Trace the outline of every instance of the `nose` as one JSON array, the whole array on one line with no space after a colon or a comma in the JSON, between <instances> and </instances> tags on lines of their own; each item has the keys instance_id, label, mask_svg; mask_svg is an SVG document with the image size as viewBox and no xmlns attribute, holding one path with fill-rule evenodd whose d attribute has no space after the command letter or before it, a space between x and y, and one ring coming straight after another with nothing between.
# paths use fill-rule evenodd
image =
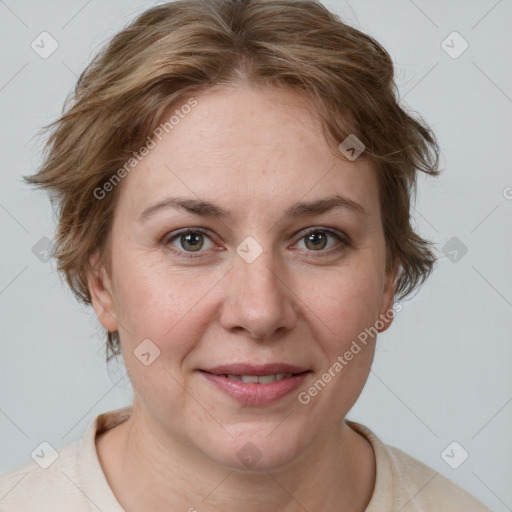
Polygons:
<instances>
[{"instance_id":1,"label":"nose","mask_svg":"<svg viewBox=\"0 0 512 512\"><path fill-rule=\"evenodd\" d=\"M297 297L293 291L283 267L268 252L263 252L256 260L249 263L235 253L234 257L233 268L227 275L225 279L225 293L221 316L221 323L226 330L235 333L245 332L255 339L269 339L278 332L283 333L294 328L297 322Z\"/></svg>"}]
</instances>

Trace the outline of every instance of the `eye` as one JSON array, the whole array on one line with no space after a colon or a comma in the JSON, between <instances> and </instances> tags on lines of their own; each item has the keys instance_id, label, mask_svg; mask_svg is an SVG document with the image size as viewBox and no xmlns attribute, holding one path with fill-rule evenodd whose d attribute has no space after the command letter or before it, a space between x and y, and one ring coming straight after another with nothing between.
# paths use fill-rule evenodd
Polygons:
<instances>
[{"instance_id":1,"label":"eye","mask_svg":"<svg viewBox=\"0 0 512 512\"><path fill-rule=\"evenodd\" d=\"M180 232L172 234L164 241L165 245L171 245L180 252L189 253L194 253L205 252L201 249L209 250L215 246L211 239L207 236L205 232L199 229L187 229ZM187 254L187 256L194 256L191 254Z\"/></svg>"},{"instance_id":2,"label":"eye","mask_svg":"<svg viewBox=\"0 0 512 512\"><path fill-rule=\"evenodd\" d=\"M180 256L189 257L196 257L205 256L204 252L215 248L215 244L203 229L199 228L189 228L176 232L172 233L165 237L163 243L166 246L171 246L172 250ZM298 245L304 242L305 247L298 247L309 252L313 252L331 254L334 252L340 252L348 247L353 247L349 237L340 232L330 229L314 227L307 230L302 236L297 244Z\"/></svg>"},{"instance_id":3,"label":"eye","mask_svg":"<svg viewBox=\"0 0 512 512\"><path fill-rule=\"evenodd\" d=\"M329 249L342 250L347 246L351 246L349 239L341 234L329 229L319 228L310 228L300 239L299 244L304 241L305 248L309 251L318 252L328 252Z\"/></svg>"}]
</instances>

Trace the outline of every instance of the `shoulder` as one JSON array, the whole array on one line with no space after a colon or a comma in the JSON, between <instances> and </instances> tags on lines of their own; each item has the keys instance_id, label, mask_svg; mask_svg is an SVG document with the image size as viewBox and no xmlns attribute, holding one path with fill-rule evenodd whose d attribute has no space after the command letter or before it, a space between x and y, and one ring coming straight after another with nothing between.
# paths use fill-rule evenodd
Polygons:
<instances>
[{"instance_id":1,"label":"shoulder","mask_svg":"<svg viewBox=\"0 0 512 512\"><path fill-rule=\"evenodd\" d=\"M131 408L127 407L101 414L91 421L84 435L80 440L55 450L47 443L41 444L32 455L33 460L0 476L0 512L54 512L59 511L88 512L92 510L102 510L112 512L123 512L109 486L97 456L95 441L97 434L109 429L126 420L131 414Z\"/></svg>"},{"instance_id":2,"label":"shoulder","mask_svg":"<svg viewBox=\"0 0 512 512\"><path fill-rule=\"evenodd\" d=\"M347 421L350 427L368 440L374 450L376 461L376 480L374 492L366 512L374 512L386 510L400 510L404 512L436 512L440 510L450 510L450 512L490 512L490 510L464 490L432 468L405 453L399 449L385 444L368 428L352 421Z\"/></svg>"},{"instance_id":3,"label":"shoulder","mask_svg":"<svg viewBox=\"0 0 512 512\"><path fill-rule=\"evenodd\" d=\"M77 452L79 443L76 442L65 446L55 451L48 447L45 454L45 446L34 454L34 460L8 472L0 476L0 508L2 512L41 511L72 510L76 511L87 510L79 505L84 503L79 488L77 465Z\"/></svg>"},{"instance_id":4,"label":"shoulder","mask_svg":"<svg viewBox=\"0 0 512 512\"><path fill-rule=\"evenodd\" d=\"M490 512L490 510L463 489L433 469L397 448L385 445L391 461L391 465L404 502L403 512L410 512L418 510L439 510L440 506L453 512Z\"/></svg>"}]
</instances>

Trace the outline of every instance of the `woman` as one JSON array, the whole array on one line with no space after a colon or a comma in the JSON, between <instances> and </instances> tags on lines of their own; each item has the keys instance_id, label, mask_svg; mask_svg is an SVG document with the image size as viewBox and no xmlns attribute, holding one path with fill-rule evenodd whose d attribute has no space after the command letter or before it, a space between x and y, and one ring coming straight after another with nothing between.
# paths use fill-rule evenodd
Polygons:
<instances>
[{"instance_id":1,"label":"woman","mask_svg":"<svg viewBox=\"0 0 512 512\"><path fill-rule=\"evenodd\" d=\"M27 181L55 193L60 205L55 259L77 297L92 306L107 335L109 355L122 354L134 391L133 407L102 414L92 422L81 441L60 449L57 458L41 449L42 466L26 465L1 477L2 510L53 510L153 511L159 510L380 511L487 510L483 505L430 468L382 442L364 426L344 419L362 391L370 370L378 332L388 329L394 316L394 301L410 294L430 273L436 260L428 245L410 226L409 207L418 172L437 175L438 146L429 128L399 108L394 93L392 60L382 47L370 37L348 26L314 0L284 1L183 0L149 9L112 40L80 77L72 104L54 126L43 168Z\"/></svg>"}]
</instances>

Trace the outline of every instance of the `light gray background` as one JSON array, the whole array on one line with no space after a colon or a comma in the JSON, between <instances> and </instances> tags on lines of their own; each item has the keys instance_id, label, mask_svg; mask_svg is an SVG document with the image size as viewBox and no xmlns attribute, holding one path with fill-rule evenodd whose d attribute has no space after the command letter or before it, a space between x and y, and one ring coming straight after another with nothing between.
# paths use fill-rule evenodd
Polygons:
<instances>
[{"instance_id":1,"label":"light gray background","mask_svg":"<svg viewBox=\"0 0 512 512\"><path fill-rule=\"evenodd\" d=\"M325 3L350 23L376 37L393 56L403 106L419 111L436 132L442 148L444 173L439 179L420 180L415 217L420 234L437 242L440 258L436 272L413 300L405 302L391 329L380 337L374 367L364 392L349 417L370 427L386 442L399 447L461 485L495 511L512 510L512 381L511 376L512 248L512 176L510 158L512 139L512 69L510 64L512 1L366 0L346 2L329 0ZM114 384L122 374L105 364L101 330L92 311L78 305L56 275L54 261L43 263L31 250L42 238L54 236L55 218L47 196L21 183L21 174L32 174L40 161L40 142L35 136L40 127L55 119L79 74L98 47L136 15L156 2L80 0L47 2L0 0L0 39L1 49L0 92L1 125L0 222L2 236L0 278L1 346L0 363L0 473L28 460L32 451L43 439L58 447L78 439L95 414L130 404L131 390L124 384ZM455 439L470 455L456 471L448 466L440 454ZM42 31L48 31L60 46L48 59L42 59L30 46ZM456 59L449 56L440 44L454 31L458 31L470 47ZM454 263L441 250L455 236L467 247L467 254ZM454 52L461 48L459 41L447 39Z\"/></svg>"}]
</instances>

